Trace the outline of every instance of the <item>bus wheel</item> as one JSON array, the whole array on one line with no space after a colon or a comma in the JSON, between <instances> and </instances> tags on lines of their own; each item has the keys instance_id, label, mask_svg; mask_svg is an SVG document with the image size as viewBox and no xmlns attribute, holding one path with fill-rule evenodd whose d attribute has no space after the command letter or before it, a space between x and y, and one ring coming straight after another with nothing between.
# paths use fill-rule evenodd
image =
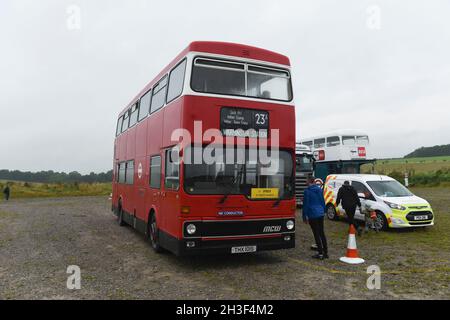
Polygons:
<instances>
[{"instance_id":1,"label":"bus wheel","mask_svg":"<svg viewBox=\"0 0 450 320\"><path fill-rule=\"evenodd\" d=\"M338 218L334 205L330 204L329 204L326 209L327 217L330 220L337 220Z\"/></svg>"},{"instance_id":2,"label":"bus wheel","mask_svg":"<svg viewBox=\"0 0 450 320\"><path fill-rule=\"evenodd\" d=\"M120 205L117 219L117 221L120 227L121 226L125 226L126 224L123 218L123 214L124 214L122 207Z\"/></svg>"},{"instance_id":3,"label":"bus wheel","mask_svg":"<svg viewBox=\"0 0 450 320\"><path fill-rule=\"evenodd\" d=\"M155 214L153 213L152 213L149 220L148 225L148 229L147 231L150 241L152 247L155 252L158 253L162 252L162 249L159 243L159 232L156 220Z\"/></svg>"},{"instance_id":4,"label":"bus wheel","mask_svg":"<svg viewBox=\"0 0 450 320\"><path fill-rule=\"evenodd\" d=\"M384 231L388 229L388 224L387 220L385 216L382 212L378 211L376 211L376 215L375 226L377 230L382 230Z\"/></svg>"}]
</instances>

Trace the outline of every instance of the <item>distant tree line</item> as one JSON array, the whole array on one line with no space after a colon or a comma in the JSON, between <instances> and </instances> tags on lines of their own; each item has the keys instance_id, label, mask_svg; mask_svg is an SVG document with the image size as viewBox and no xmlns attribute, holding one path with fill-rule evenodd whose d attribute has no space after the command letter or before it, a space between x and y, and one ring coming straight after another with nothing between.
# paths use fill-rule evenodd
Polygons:
<instances>
[{"instance_id":1,"label":"distant tree line","mask_svg":"<svg viewBox=\"0 0 450 320\"><path fill-rule=\"evenodd\" d=\"M405 158L427 157L446 156L450 156L450 144L446 144L448 145L439 145L431 147L422 147L417 149L404 157Z\"/></svg>"},{"instance_id":2,"label":"distant tree line","mask_svg":"<svg viewBox=\"0 0 450 320\"><path fill-rule=\"evenodd\" d=\"M24 172L17 170L9 171L11 170L0 170L0 180L9 180L29 182L52 183L93 183L100 182L98 183L108 182L112 182L112 170L102 173L96 173L92 172L86 175L83 175L76 171L70 172L71 173L49 171L31 172Z\"/></svg>"}]
</instances>

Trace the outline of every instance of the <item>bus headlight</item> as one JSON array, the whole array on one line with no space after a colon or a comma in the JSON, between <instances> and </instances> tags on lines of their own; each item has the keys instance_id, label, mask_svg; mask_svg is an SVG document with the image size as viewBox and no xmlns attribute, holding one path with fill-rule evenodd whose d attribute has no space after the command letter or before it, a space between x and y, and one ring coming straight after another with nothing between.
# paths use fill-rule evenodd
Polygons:
<instances>
[{"instance_id":1,"label":"bus headlight","mask_svg":"<svg viewBox=\"0 0 450 320\"><path fill-rule=\"evenodd\" d=\"M196 230L196 226L193 224L189 224L186 228L187 233L190 235L191 235L195 234Z\"/></svg>"},{"instance_id":2,"label":"bus headlight","mask_svg":"<svg viewBox=\"0 0 450 320\"><path fill-rule=\"evenodd\" d=\"M294 227L294 221L290 220L289 219L286 223L286 227L288 230L292 230Z\"/></svg>"}]
</instances>

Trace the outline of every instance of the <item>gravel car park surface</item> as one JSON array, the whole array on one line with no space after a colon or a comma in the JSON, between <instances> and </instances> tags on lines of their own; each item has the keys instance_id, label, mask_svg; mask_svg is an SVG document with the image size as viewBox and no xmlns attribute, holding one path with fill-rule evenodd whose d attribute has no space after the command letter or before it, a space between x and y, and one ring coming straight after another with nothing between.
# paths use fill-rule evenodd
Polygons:
<instances>
[{"instance_id":1,"label":"gravel car park surface","mask_svg":"<svg viewBox=\"0 0 450 320\"><path fill-rule=\"evenodd\" d=\"M344 254L347 240L347 226L345 222L326 221L326 230L330 244L330 260L314 261L308 248L312 241L310 227L297 220L296 249L260 252L256 254L178 258L169 253L155 254L143 236L128 227L119 227L110 209L110 201L104 197L92 197L45 199L26 199L0 203L0 299L341 299L391 299L395 298L430 299L450 299L450 242L448 237L450 224L448 192L438 192L433 197L432 204L437 212L436 227L417 230L383 232L379 234L371 233L357 239L360 253L366 260L365 265L351 266L340 263L337 259ZM81 290L67 290L66 285L68 275L66 271L69 265L77 265L81 268L82 284ZM367 277L367 266L377 264L382 270L380 290L369 290L366 285Z\"/></svg>"}]
</instances>

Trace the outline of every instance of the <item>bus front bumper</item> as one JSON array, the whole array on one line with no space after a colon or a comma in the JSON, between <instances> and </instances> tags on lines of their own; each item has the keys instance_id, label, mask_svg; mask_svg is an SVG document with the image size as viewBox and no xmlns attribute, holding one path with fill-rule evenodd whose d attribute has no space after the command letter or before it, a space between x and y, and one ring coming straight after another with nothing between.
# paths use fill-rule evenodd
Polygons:
<instances>
[{"instance_id":1,"label":"bus front bumper","mask_svg":"<svg viewBox=\"0 0 450 320\"><path fill-rule=\"evenodd\" d=\"M243 250L238 250L246 248L252 250L249 252L255 252L271 250L295 248L295 233L283 233L285 234L273 235L269 237L234 238L226 239L188 239L178 240L177 255L183 256L190 255L213 254L231 254L235 251L242 251L235 254L250 253Z\"/></svg>"}]
</instances>

